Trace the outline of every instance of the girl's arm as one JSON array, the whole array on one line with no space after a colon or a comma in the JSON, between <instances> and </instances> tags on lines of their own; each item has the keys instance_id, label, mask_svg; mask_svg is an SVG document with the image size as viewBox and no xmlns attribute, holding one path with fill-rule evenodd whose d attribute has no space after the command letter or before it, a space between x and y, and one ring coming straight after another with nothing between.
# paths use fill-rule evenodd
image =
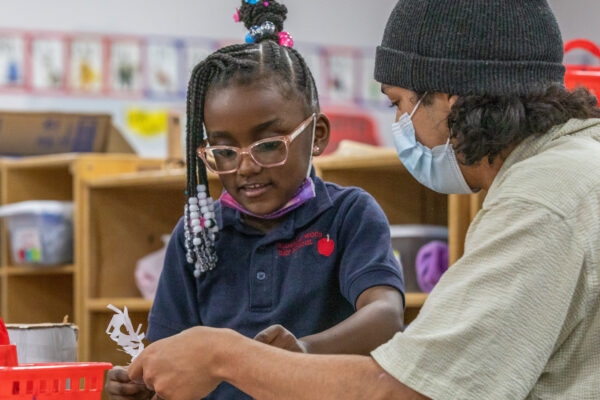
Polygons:
<instances>
[{"instance_id":1,"label":"girl's arm","mask_svg":"<svg viewBox=\"0 0 600 400\"><path fill-rule=\"evenodd\" d=\"M388 341L396 333L402 330L403 324L403 297L397 289L386 286L377 286L365 290L358 298L356 305L357 311L347 319L325 331L298 339L290 332L280 325L271 326L260 333L254 338L258 341L288 350L319 354L358 354L367 355L378 346Z\"/></svg>"}]
</instances>

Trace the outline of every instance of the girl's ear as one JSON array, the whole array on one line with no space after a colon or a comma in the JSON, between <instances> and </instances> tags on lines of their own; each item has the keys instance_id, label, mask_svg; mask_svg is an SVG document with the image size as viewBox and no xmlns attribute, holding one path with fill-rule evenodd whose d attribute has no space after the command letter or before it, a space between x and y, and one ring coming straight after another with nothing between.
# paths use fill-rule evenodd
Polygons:
<instances>
[{"instance_id":1,"label":"girl's ear","mask_svg":"<svg viewBox=\"0 0 600 400\"><path fill-rule=\"evenodd\" d=\"M331 124L328 118L325 114L319 113L317 116L315 131L315 138L313 148L313 156L318 156L322 154L327 146L329 141L330 135Z\"/></svg>"}]
</instances>

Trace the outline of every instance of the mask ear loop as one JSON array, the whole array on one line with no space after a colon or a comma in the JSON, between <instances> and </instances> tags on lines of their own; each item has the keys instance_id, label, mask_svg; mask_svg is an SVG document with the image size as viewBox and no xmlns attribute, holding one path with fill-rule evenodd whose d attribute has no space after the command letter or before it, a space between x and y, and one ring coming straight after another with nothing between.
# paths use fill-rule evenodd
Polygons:
<instances>
[{"instance_id":1,"label":"mask ear loop","mask_svg":"<svg viewBox=\"0 0 600 400\"><path fill-rule=\"evenodd\" d=\"M450 137L451 139L451 134L450 132L445 146L445 151L447 151L449 146L452 146L451 144ZM454 150L454 148L452 147L453 152Z\"/></svg>"},{"instance_id":2,"label":"mask ear loop","mask_svg":"<svg viewBox=\"0 0 600 400\"><path fill-rule=\"evenodd\" d=\"M314 144L315 140L316 128L316 115L317 114L313 113L313 124L312 137L310 151L310 156L309 160L308 169L306 176L307 180L310 176L311 170L312 169L313 153Z\"/></svg>"},{"instance_id":3,"label":"mask ear loop","mask_svg":"<svg viewBox=\"0 0 600 400\"><path fill-rule=\"evenodd\" d=\"M427 94L427 92L425 92L421 98L420 98L412 111L409 116L412 119L413 116L417 110L420 105Z\"/></svg>"}]
</instances>

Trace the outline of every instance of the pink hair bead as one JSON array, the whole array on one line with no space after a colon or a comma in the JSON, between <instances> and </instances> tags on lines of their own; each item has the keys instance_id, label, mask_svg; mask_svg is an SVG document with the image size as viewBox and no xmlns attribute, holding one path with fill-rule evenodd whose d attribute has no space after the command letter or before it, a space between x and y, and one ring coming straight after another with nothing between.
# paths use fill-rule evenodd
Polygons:
<instances>
[{"instance_id":1,"label":"pink hair bead","mask_svg":"<svg viewBox=\"0 0 600 400\"><path fill-rule=\"evenodd\" d=\"M265 1L264 3L265 7L268 7L269 6L269 2Z\"/></svg>"},{"instance_id":2,"label":"pink hair bead","mask_svg":"<svg viewBox=\"0 0 600 400\"><path fill-rule=\"evenodd\" d=\"M294 42L292 36L287 32L283 31L278 34L279 38L279 44L283 46L289 47L293 47L294 46Z\"/></svg>"},{"instance_id":3,"label":"pink hair bead","mask_svg":"<svg viewBox=\"0 0 600 400\"><path fill-rule=\"evenodd\" d=\"M234 13L233 18L236 23L240 22L240 18L239 9L236 8L236 12Z\"/></svg>"}]
</instances>

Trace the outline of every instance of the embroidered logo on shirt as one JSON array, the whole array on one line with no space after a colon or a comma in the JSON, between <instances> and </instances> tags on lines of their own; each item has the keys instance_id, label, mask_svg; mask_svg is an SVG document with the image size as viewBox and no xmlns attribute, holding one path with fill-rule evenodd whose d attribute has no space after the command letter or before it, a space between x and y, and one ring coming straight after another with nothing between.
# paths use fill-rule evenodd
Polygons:
<instances>
[{"instance_id":1,"label":"embroidered logo on shirt","mask_svg":"<svg viewBox=\"0 0 600 400\"><path fill-rule=\"evenodd\" d=\"M302 248L306 246L310 246L314 245L316 239L323 238L323 232L311 232L303 234L293 241L288 243L277 243L278 253L279 256L288 256L296 252Z\"/></svg>"},{"instance_id":2,"label":"embroidered logo on shirt","mask_svg":"<svg viewBox=\"0 0 600 400\"><path fill-rule=\"evenodd\" d=\"M333 253L335 247L334 242L330 237L328 234L327 237L323 238L318 241L318 252L323 255L328 257L329 256Z\"/></svg>"}]
</instances>

